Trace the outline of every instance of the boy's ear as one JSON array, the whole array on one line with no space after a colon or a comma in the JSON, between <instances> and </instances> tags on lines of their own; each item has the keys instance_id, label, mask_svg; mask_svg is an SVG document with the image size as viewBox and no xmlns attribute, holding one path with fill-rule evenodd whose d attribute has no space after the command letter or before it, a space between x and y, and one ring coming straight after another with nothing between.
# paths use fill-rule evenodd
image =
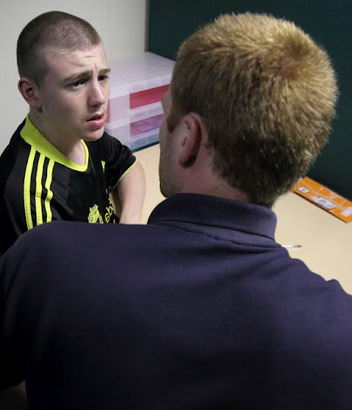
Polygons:
<instances>
[{"instance_id":1,"label":"boy's ear","mask_svg":"<svg viewBox=\"0 0 352 410\"><path fill-rule=\"evenodd\" d=\"M180 165L184 167L191 167L197 158L201 144L203 135L202 134L202 126L200 117L198 115L191 113L188 114L183 117L183 135L181 139L181 144L179 154L179 161Z\"/></svg>"},{"instance_id":2,"label":"boy's ear","mask_svg":"<svg viewBox=\"0 0 352 410\"><path fill-rule=\"evenodd\" d=\"M21 94L27 103L33 108L41 109L41 103L38 86L36 85L34 81L26 77L21 77L18 83L18 88Z\"/></svg>"}]
</instances>

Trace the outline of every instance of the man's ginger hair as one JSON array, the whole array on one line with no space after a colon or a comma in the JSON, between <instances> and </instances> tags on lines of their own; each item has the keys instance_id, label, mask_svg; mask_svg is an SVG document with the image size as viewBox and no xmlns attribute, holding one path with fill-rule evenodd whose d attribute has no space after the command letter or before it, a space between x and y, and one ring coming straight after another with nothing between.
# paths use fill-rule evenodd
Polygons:
<instances>
[{"instance_id":1,"label":"man's ginger hair","mask_svg":"<svg viewBox=\"0 0 352 410\"><path fill-rule=\"evenodd\" d=\"M173 128L180 117L191 112L198 113L203 119L209 132L208 147L213 154L214 171L230 185L246 193L251 202L270 207L278 196L288 191L299 178L304 176L326 142L335 112L337 89L335 74L327 53L305 33L291 22L265 15L247 13L236 15L224 15L197 31L182 44L178 52L171 85L172 110L168 119L169 129Z\"/></svg>"},{"instance_id":2,"label":"man's ginger hair","mask_svg":"<svg viewBox=\"0 0 352 410\"><path fill-rule=\"evenodd\" d=\"M86 50L103 42L96 30L86 21L73 15L59 11L51 11L39 15L28 23L21 32L17 42L17 64L20 77L27 77L33 80L39 85L47 73L46 52L51 48L55 48L66 51Z\"/></svg>"}]
</instances>

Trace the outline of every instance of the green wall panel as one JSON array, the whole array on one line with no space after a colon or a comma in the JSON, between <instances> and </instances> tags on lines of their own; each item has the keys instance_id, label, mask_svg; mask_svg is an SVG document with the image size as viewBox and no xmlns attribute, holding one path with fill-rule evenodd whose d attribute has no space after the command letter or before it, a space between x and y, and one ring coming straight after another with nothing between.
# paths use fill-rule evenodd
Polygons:
<instances>
[{"instance_id":1,"label":"green wall panel","mask_svg":"<svg viewBox=\"0 0 352 410\"><path fill-rule=\"evenodd\" d=\"M311 177L346 197L352 199L352 138L351 134L352 126L352 22L352 0L325 0L318 1L310 0L291 0L287 1L277 0L187 0L149 0L149 21L148 50L174 60L179 46L184 39L200 26L205 24L220 14L232 12L236 13L249 11L271 14L277 17L282 17L293 21L307 32L329 52L337 73L340 91L340 96L337 108L337 117L333 124L333 131L330 136L330 141L309 173Z\"/></svg>"}]
</instances>

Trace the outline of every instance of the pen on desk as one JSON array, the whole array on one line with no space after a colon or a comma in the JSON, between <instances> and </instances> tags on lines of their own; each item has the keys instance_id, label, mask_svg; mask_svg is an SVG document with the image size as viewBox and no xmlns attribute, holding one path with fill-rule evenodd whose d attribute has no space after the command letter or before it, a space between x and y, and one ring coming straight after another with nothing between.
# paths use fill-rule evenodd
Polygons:
<instances>
[{"instance_id":1,"label":"pen on desk","mask_svg":"<svg viewBox=\"0 0 352 410\"><path fill-rule=\"evenodd\" d=\"M285 248L292 248L290 249L295 248L301 248L302 246L303 245L295 244L290 244L286 245L281 245Z\"/></svg>"}]
</instances>

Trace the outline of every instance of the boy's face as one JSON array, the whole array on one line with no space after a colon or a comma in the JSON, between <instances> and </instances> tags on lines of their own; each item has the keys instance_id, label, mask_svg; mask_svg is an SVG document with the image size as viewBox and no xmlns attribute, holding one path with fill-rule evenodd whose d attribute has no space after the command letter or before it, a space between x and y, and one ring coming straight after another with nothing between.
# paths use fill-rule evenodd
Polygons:
<instances>
[{"instance_id":1,"label":"boy's face","mask_svg":"<svg viewBox=\"0 0 352 410\"><path fill-rule=\"evenodd\" d=\"M107 115L107 109L109 94L109 70L103 46L97 45L85 51L79 50L73 51L50 48L45 55L48 71L37 90L41 106L40 120L38 126L43 135L52 140L61 140L65 138L69 144L78 140L93 141L99 139L103 133Z\"/></svg>"}]
</instances>

